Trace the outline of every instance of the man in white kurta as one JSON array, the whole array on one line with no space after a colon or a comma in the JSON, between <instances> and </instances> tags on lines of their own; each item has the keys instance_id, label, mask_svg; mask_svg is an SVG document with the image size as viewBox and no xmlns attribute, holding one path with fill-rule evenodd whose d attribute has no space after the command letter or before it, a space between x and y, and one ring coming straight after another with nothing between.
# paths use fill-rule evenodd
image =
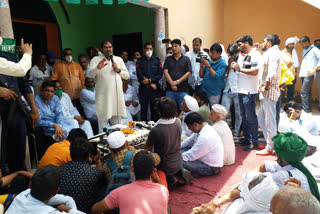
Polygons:
<instances>
[{"instance_id":1,"label":"man in white kurta","mask_svg":"<svg viewBox=\"0 0 320 214\"><path fill-rule=\"evenodd\" d=\"M87 77L95 78L96 96L96 111L98 119L99 125L99 132L103 132L102 131L106 123L110 120L111 124L115 124L119 123L121 118L126 118L126 110L123 92L122 87L122 79L128 80L129 74L127 69L123 61L120 57L114 56L110 59L110 55L112 55L113 51L112 43L109 41L105 41L101 48L102 53L106 56L96 56L91 60L88 68Z\"/></svg>"}]
</instances>

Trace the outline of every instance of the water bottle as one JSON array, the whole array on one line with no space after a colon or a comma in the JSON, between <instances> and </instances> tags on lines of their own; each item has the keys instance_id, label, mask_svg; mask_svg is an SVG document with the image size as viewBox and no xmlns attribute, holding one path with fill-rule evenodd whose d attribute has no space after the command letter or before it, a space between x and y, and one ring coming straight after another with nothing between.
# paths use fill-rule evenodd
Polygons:
<instances>
[{"instance_id":1,"label":"water bottle","mask_svg":"<svg viewBox=\"0 0 320 214\"><path fill-rule=\"evenodd\" d=\"M105 132L107 132L108 133L110 129L110 127L111 127L109 122L107 122L105 128Z\"/></svg>"}]
</instances>

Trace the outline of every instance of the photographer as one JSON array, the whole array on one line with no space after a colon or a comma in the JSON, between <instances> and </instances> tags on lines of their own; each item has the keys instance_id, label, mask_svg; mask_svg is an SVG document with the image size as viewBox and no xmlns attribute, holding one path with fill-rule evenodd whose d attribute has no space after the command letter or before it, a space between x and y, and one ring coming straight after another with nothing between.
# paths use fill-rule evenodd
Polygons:
<instances>
[{"instance_id":1,"label":"photographer","mask_svg":"<svg viewBox=\"0 0 320 214\"><path fill-rule=\"evenodd\" d=\"M226 108L227 112L229 112L231 106L234 105L235 117L234 126L234 130L233 134L234 138L237 138L238 136L241 124L241 117L239 101L238 92L238 83L237 85L238 80L239 72L232 69L230 65L234 62L237 62L239 64L243 63L244 57L242 54L239 54L240 51L237 43L233 42L228 47L227 51L229 55L228 65L226 73L228 75L225 87L223 93L222 100L221 104Z\"/></svg>"},{"instance_id":2,"label":"photographer","mask_svg":"<svg viewBox=\"0 0 320 214\"><path fill-rule=\"evenodd\" d=\"M203 57L206 59L210 58L209 57L208 54L201 49L202 41L201 39L197 37L198 38L194 38L192 44L194 49L186 53L186 56L190 59L192 67L192 75L190 76L188 80L189 88L189 94L192 95L197 89L201 87L202 80L199 76L200 66L200 62Z\"/></svg>"},{"instance_id":3,"label":"photographer","mask_svg":"<svg viewBox=\"0 0 320 214\"><path fill-rule=\"evenodd\" d=\"M210 105L211 106L214 104L219 104L219 101L221 96L221 92L224 86L224 78L227 66L225 62L221 57L222 49L220 44L219 43L215 43L211 46L209 54L210 58L209 60L202 58L200 65L200 70L199 74L200 78L203 78L203 84L202 82L203 88L201 89L207 93Z\"/></svg>"}]
</instances>

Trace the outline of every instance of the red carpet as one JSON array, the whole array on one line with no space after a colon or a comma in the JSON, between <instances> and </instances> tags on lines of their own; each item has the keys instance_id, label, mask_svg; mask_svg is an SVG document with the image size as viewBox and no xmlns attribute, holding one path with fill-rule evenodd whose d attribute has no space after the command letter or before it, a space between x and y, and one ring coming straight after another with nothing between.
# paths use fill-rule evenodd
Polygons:
<instances>
[{"instance_id":1,"label":"red carpet","mask_svg":"<svg viewBox=\"0 0 320 214\"><path fill-rule=\"evenodd\" d=\"M169 204L171 208L171 214L181 214L190 213L192 210L192 208L208 202L212 199L220 196L224 194L229 191L232 186L241 182L242 176L246 172L255 169L266 160L276 160L276 156L256 156L255 151L249 152L242 151L242 147L236 146L236 163L230 166L223 167L218 175L211 176L207 177L195 178L189 185L180 187L171 191L170 192L170 197ZM214 213L219 213L222 212L218 210Z\"/></svg>"}]
</instances>

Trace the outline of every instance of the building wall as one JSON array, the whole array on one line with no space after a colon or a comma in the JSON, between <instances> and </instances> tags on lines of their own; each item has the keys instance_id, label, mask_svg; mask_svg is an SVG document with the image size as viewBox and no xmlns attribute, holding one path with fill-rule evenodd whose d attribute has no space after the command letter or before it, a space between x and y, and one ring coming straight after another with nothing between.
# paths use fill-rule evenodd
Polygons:
<instances>
[{"instance_id":1,"label":"building wall","mask_svg":"<svg viewBox=\"0 0 320 214\"><path fill-rule=\"evenodd\" d=\"M68 24L62 9L57 2L50 2L50 5L56 16L60 29L61 33L62 47L65 48L69 47L73 49L73 56L75 60L80 53L85 53L85 49L90 46L100 47L101 40L112 39L112 35L131 33L136 32L142 32L143 43L151 40L151 36L153 33L153 14L152 9L130 4L120 5L100 5L92 6L81 4L82 5L64 4L69 15L71 24Z\"/></svg>"}]
</instances>

